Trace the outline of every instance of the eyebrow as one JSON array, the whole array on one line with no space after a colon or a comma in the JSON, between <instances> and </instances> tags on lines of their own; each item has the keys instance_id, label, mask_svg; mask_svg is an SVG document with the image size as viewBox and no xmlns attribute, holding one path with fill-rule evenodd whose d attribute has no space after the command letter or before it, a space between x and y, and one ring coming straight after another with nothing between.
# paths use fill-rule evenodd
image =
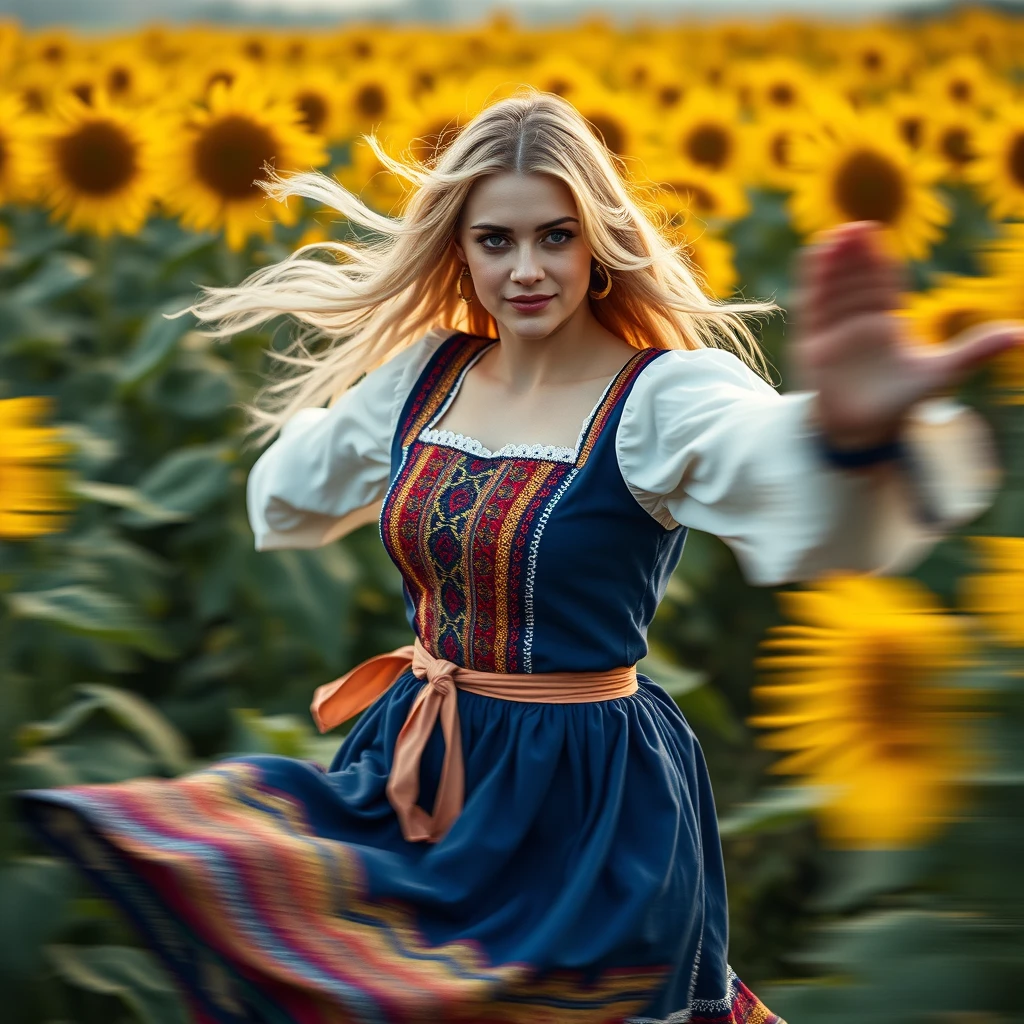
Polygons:
<instances>
[{"instance_id":1,"label":"eyebrow","mask_svg":"<svg viewBox=\"0 0 1024 1024\"><path fill-rule=\"evenodd\" d=\"M560 224L570 221L579 222L577 218L572 216L564 216L555 220L537 226L534 230L538 232L552 228ZM512 233L514 229L507 227L498 225L483 223L471 225L472 229L483 229L508 233Z\"/></svg>"}]
</instances>

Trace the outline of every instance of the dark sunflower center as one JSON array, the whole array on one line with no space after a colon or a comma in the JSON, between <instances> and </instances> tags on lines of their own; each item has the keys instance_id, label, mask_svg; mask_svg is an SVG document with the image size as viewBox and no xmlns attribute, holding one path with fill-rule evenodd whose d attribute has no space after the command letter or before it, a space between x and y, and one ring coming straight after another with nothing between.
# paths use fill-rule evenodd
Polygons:
<instances>
[{"instance_id":1,"label":"dark sunflower center","mask_svg":"<svg viewBox=\"0 0 1024 1024\"><path fill-rule=\"evenodd\" d=\"M259 190L253 180L263 176L263 161L272 162L277 154L274 139L268 130L241 115L229 115L210 124L197 140L194 149L194 167L198 178L216 194L227 200L240 200L252 198Z\"/></svg>"},{"instance_id":2,"label":"dark sunflower center","mask_svg":"<svg viewBox=\"0 0 1024 1024\"><path fill-rule=\"evenodd\" d=\"M880 154L869 150L854 151L841 166L833 182L833 194L835 202L850 220L876 220L889 224L894 223L902 212L906 197L906 188L904 180L898 168Z\"/></svg>"},{"instance_id":3,"label":"dark sunflower center","mask_svg":"<svg viewBox=\"0 0 1024 1024\"><path fill-rule=\"evenodd\" d=\"M214 72L206 79L206 88L208 92L216 83L221 82L230 87L233 83L235 79L235 74L227 69L223 69Z\"/></svg>"},{"instance_id":4,"label":"dark sunflower center","mask_svg":"<svg viewBox=\"0 0 1024 1024\"><path fill-rule=\"evenodd\" d=\"M548 80L547 85L547 90L560 96L566 96L573 90L573 83L565 78L556 76Z\"/></svg>"},{"instance_id":5,"label":"dark sunflower center","mask_svg":"<svg viewBox=\"0 0 1024 1024\"><path fill-rule=\"evenodd\" d=\"M659 87L657 94L657 98L658 104L662 107L672 107L677 105L683 98L684 94L684 90L681 86L673 84L667 84Z\"/></svg>"},{"instance_id":6,"label":"dark sunflower center","mask_svg":"<svg viewBox=\"0 0 1024 1024\"><path fill-rule=\"evenodd\" d=\"M21 93L22 100L24 105L30 112L37 113L43 112L45 108L45 97L43 92L40 88L33 86L26 86Z\"/></svg>"},{"instance_id":7,"label":"dark sunflower center","mask_svg":"<svg viewBox=\"0 0 1024 1024\"><path fill-rule=\"evenodd\" d=\"M56 43L51 43L44 47L40 54L43 61L52 64L60 64L67 58L67 50L62 44Z\"/></svg>"},{"instance_id":8,"label":"dark sunflower center","mask_svg":"<svg viewBox=\"0 0 1024 1024\"><path fill-rule=\"evenodd\" d=\"M695 126L687 135L684 146L684 154L697 163L719 170L726 164L731 152L731 137L717 124L704 124Z\"/></svg>"},{"instance_id":9,"label":"dark sunflower center","mask_svg":"<svg viewBox=\"0 0 1024 1024\"><path fill-rule=\"evenodd\" d=\"M0 136L0 179L2 179L7 163L8 152L6 143L2 136Z\"/></svg>"},{"instance_id":10,"label":"dark sunflower center","mask_svg":"<svg viewBox=\"0 0 1024 1024\"><path fill-rule=\"evenodd\" d=\"M865 69L871 71L877 71L882 67L883 61L882 55L876 50L866 50L862 56L862 63Z\"/></svg>"},{"instance_id":11,"label":"dark sunflower center","mask_svg":"<svg viewBox=\"0 0 1024 1024\"><path fill-rule=\"evenodd\" d=\"M359 39L353 45L352 50L353 56L360 60L369 60L373 55L373 47L371 42L366 39Z\"/></svg>"},{"instance_id":12,"label":"dark sunflower center","mask_svg":"<svg viewBox=\"0 0 1024 1024\"><path fill-rule=\"evenodd\" d=\"M1018 133L1013 139L1007 155L1007 166L1014 183L1019 188L1024 188L1024 133Z\"/></svg>"},{"instance_id":13,"label":"dark sunflower center","mask_svg":"<svg viewBox=\"0 0 1024 1024\"><path fill-rule=\"evenodd\" d=\"M625 134L620 125L613 118L601 113L594 113L587 116L609 148L615 153L622 154L625 150Z\"/></svg>"},{"instance_id":14,"label":"dark sunflower center","mask_svg":"<svg viewBox=\"0 0 1024 1024\"><path fill-rule=\"evenodd\" d=\"M971 139L969 130L963 127L958 126L947 129L943 133L940 140L941 150L949 161L959 166L967 164L974 159L975 155L971 146Z\"/></svg>"},{"instance_id":15,"label":"dark sunflower center","mask_svg":"<svg viewBox=\"0 0 1024 1024\"><path fill-rule=\"evenodd\" d=\"M126 94L130 91L132 82L131 70L123 66L118 66L109 71L106 79L108 91L115 96L122 96Z\"/></svg>"},{"instance_id":16,"label":"dark sunflower center","mask_svg":"<svg viewBox=\"0 0 1024 1024\"><path fill-rule=\"evenodd\" d=\"M973 87L971 82L963 79L956 79L951 82L949 86L949 94L951 98L958 102L967 102L972 98L973 92Z\"/></svg>"},{"instance_id":17,"label":"dark sunflower center","mask_svg":"<svg viewBox=\"0 0 1024 1024\"><path fill-rule=\"evenodd\" d=\"M921 741L919 717L926 713L919 703L921 669L911 663L906 652L900 650L898 645L886 640L879 640L871 650L865 653L862 676L864 680L863 705L863 719L865 727L872 733L885 758L901 759L917 755L921 750Z\"/></svg>"},{"instance_id":18,"label":"dark sunflower center","mask_svg":"<svg viewBox=\"0 0 1024 1024\"><path fill-rule=\"evenodd\" d=\"M253 39L247 41L243 47L243 52L246 57L252 60L260 62L264 61L268 55L264 44L261 40Z\"/></svg>"},{"instance_id":19,"label":"dark sunflower center","mask_svg":"<svg viewBox=\"0 0 1024 1024\"><path fill-rule=\"evenodd\" d=\"M790 143L790 137L788 132L783 131L776 134L772 137L769 149L772 160L778 167L787 168L789 165Z\"/></svg>"},{"instance_id":20,"label":"dark sunflower center","mask_svg":"<svg viewBox=\"0 0 1024 1024\"><path fill-rule=\"evenodd\" d=\"M769 91L769 98L771 103L777 106L786 107L793 105L796 99L796 95L795 91L790 83L775 83Z\"/></svg>"},{"instance_id":21,"label":"dark sunflower center","mask_svg":"<svg viewBox=\"0 0 1024 1024\"><path fill-rule=\"evenodd\" d=\"M78 97L82 102L88 106L93 106L93 97L94 87L92 82L86 81L81 81L70 86L69 91Z\"/></svg>"},{"instance_id":22,"label":"dark sunflower center","mask_svg":"<svg viewBox=\"0 0 1024 1024\"><path fill-rule=\"evenodd\" d=\"M969 309L961 308L948 311L942 319L939 325L939 331L943 340L948 340L954 338L963 331L980 323L986 319L985 314L976 309Z\"/></svg>"},{"instance_id":23,"label":"dark sunflower center","mask_svg":"<svg viewBox=\"0 0 1024 1024\"><path fill-rule=\"evenodd\" d=\"M915 116L911 116L900 119L898 127L903 138L911 148L918 149L921 143L921 138L923 123L922 118Z\"/></svg>"},{"instance_id":24,"label":"dark sunflower center","mask_svg":"<svg viewBox=\"0 0 1024 1024\"><path fill-rule=\"evenodd\" d=\"M55 151L61 177L77 191L95 197L107 197L123 189L137 171L137 156L135 147L119 126L111 121L86 122L57 141Z\"/></svg>"},{"instance_id":25,"label":"dark sunflower center","mask_svg":"<svg viewBox=\"0 0 1024 1024\"><path fill-rule=\"evenodd\" d=\"M321 94L313 91L306 91L296 95L296 101L302 116L302 122L309 132L316 133L320 132L326 120L328 108Z\"/></svg>"},{"instance_id":26,"label":"dark sunflower center","mask_svg":"<svg viewBox=\"0 0 1024 1024\"><path fill-rule=\"evenodd\" d=\"M387 106L387 96L383 88L375 83L369 83L360 88L356 93L355 104L358 114L369 118L381 116L385 113Z\"/></svg>"}]
</instances>

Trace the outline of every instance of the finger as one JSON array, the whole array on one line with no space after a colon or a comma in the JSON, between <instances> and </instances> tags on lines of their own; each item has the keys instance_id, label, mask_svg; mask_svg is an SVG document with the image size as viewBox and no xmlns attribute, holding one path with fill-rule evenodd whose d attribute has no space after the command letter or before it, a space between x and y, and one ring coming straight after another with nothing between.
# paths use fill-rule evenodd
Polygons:
<instances>
[{"instance_id":1,"label":"finger","mask_svg":"<svg viewBox=\"0 0 1024 1024\"><path fill-rule=\"evenodd\" d=\"M958 383L990 359L1007 350L1024 345L1024 321L1008 320L990 322L972 326L941 346L925 346L922 350L922 357L930 376L929 389L943 388Z\"/></svg>"},{"instance_id":2,"label":"finger","mask_svg":"<svg viewBox=\"0 0 1024 1024\"><path fill-rule=\"evenodd\" d=\"M796 309L795 322L798 336L807 336L823 329L827 318L827 289L834 273L835 262L840 253L843 239L848 233L848 225L840 225L818 236L816 240L799 251L796 257L794 303Z\"/></svg>"}]
</instances>

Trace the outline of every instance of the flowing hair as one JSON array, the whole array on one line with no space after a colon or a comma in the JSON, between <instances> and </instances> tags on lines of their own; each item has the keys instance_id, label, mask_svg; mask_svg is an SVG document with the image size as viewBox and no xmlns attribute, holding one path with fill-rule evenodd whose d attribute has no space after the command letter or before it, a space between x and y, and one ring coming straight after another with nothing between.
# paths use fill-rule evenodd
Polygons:
<instances>
[{"instance_id":1,"label":"flowing hair","mask_svg":"<svg viewBox=\"0 0 1024 1024\"><path fill-rule=\"evenodd\" d=\"M458 331L497 339L497 323L475 297L467 306L456 291L463 266L454 248L464 203L475 180L494 173L548 174L566 183L576 201L582 236L595 257L610 271L613 286L606 299L591 302L594 315L603 326L635 347L684 348L716 347L731 350L756 372L767 374L766 360L743 314L766 314L781 308L772 301L731 303L709 297L683 243L672 242L667 213L628 177L624 162L607 148L576 108L561 97L525 85L471 117L448 144L426 161L392 159L372 134L363 136L384 168L412 184L399 217L387 217L372 210L335 179L317 171L280 176L271 166L257 184L279 202L297 194L326 205L371 234L359 242L315 242L301 247L280 262L258 269L236 287L201 286L207 295L171 317L190 311L202 322L220 322L220 328L199 332L210 338L224 337L287 313L303 324L284 351L267 350L271 357L299 368L285 378L266 383L243 409L247 416L245 434L264 426L258 444L278 430L297 410L335 399L365 373L428 333ZM304 255L315 248L335 254L331 263ZM310 352L309 340L318 340L318 351Z\"/></svg>"}]
</instances>

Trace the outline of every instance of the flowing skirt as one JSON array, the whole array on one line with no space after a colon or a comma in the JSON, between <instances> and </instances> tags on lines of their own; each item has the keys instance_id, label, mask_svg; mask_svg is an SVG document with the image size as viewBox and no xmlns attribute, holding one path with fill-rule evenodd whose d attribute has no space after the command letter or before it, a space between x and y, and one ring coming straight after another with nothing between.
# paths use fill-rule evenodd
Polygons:
<instances>
[{"instance_id":1,"label":"flowing skirt","mask_svg":"<svg viewBox=\"0 0 1024 1024\"><path fill-rule=\"evenodd\" d=\"M724 870L710 782L699 743L669 695L646 675L630 697L592 703L529 704L458 692L466 781L465 809L438 844L405 842L385 792L394 742L421 682L409 670L361 716L329 766L273 755L233 756L181 777L17 792L18 812L44 843L71 860L123 910L177 980L198 1022L290 1024L501 1022L784 1024L739 980L727 963L727 910ZM438 726L422 757L420 804L431 808L445 748Z\"/></svg>"}]
</instances>

